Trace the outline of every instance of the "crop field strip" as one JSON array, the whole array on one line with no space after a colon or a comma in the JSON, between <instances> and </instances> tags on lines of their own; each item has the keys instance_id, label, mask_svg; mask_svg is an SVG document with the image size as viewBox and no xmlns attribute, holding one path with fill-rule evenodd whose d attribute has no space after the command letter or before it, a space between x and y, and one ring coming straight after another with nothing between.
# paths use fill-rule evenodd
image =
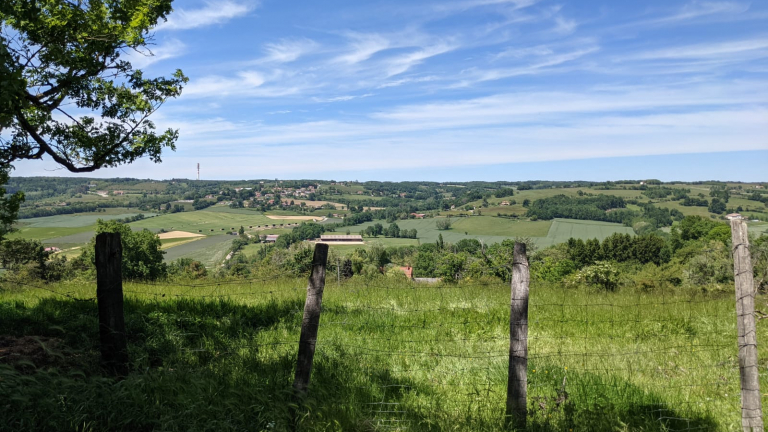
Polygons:
<instances>
[{"instance_id":1,"label":"crop field strip","mask_svg":"<svg viewBox=\"0 0 768 432\"><path fill-rule=\"evenodd\" d=\"M734 305L731 296L711 296L626 288L619 292L573 289L535 283L530 289L528 386L531 430L613 430L621 426L649 431L734 430L740 419L739 383ZM366 424L376 430L427 430L457 427L463 430L497 430L502 428L509 342L509 286L505 284L422 285L382 279L360 280L338 285L330 277L326 287L310 394L314 408L325 417ZM292 364L297 346L306 280L283 274L245 280L171 284L125 283L124 292L133 312L168 331L176 354L170 360L177 373L186 370L210 373L225 365L256 390L274 395L275 404L283 403L292 379ZM93 299L95 286L71 283L48 290L35 289L3 295L1 302L21 301L30 306L48 297ZM758 327L760 341L768 334L764 327Z\"/></svg>"}]
</instances>

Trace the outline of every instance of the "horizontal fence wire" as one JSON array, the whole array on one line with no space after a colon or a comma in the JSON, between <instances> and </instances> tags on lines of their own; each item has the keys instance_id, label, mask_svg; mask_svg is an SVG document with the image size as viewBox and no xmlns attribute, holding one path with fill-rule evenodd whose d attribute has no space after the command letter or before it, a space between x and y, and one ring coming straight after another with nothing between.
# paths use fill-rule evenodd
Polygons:
<instances>
[{"instance_id":1,"label":"horizontal fence wire","mask_svg":"<svg viewBox=\"0 0 768 432\"><path fill-rule=\"evenodd\" d=\"M740 423L739 375L733 295L684 291L660 282L651 290L626 285L615 292L594 288L573 288L533 280L530 287L528 327L528 430L637 430L680 431L736 429ZM338 281L330 271L327 276L309 395L361 420L359 430L503 430L509 354L510 282L417 283L385 276ZM277 271L272 275L242 279L152 283L124 280L127 332L163 327L162 340L153 343L179 366L253 371L266 391L287 391L292 383L307 284L306 275ZM95 283L79 282L53 284L17 282L9 288L39 291L41 295L84 304L66 317L97 320Z\"/></svg>"}]
</instances>

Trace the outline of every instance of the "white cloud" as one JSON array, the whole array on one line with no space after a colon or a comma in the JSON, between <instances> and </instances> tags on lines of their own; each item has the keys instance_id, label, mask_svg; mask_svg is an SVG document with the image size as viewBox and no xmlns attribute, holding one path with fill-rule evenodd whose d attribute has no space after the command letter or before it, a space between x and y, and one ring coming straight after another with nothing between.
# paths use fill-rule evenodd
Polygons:
<instances>
[{"instance_id":1,"label":"white cloud","mask_svg":"<svg viewBox=\"0 0 768 432\"><path fill-rule=\"evenodd\" d=\"M312 99L316 102L330 103L335 102L341 102L356 99L366 98L374 95L371 93L366 94L358 95L347 95L325 98L313 97Z\"/></svg>"},{"instance_id":2,"label":"white cloud","mask_svg":"<svg viewBox=\"0 0 768 432\"><path fill-rule=\"evenodd\" d=\"M749 40L732 41L719 43L708 43L673 47L650 51L640 52L622 57L622 59L629 60L657 60L680 59L700 59L730 57L735 55L768 56L768 39L751 39Z\"/></svg>"},{"instance_id":3,"label":"white cloud","mask_svg":"<svg viewBox=\"0 0 768 432\"><path fill-rule=\"evenodd\" d=\"M429 58L451 51L457 48L457 45L441 44L426 47L420 50L385 60L386 76L391 77L405 72L414 66Z\"/></svg>"},{"instance_id":4,"label":"white cloud","mask_svg":"<svg viewBox=\"0 0 768 432\"><path fill-rule=\"evenodd\" d=\"M555 66L570 62L595 52L599 51L599 47L594 46L563 53L554 54L547 56L540 56L541 59L529 64L504 68L482 69L475 69L468 71L466 78L456 86L466 86L476 82L489 81L521 76L538 74L548 72Z\"/></svg>"},{"instance_id":5,"label":"white cloud","mask_svg":"<svg viewBox=\"0 0 768 432\"><path fill-rule=\"evenodd\" d=\"M744 12L749 9L749 4L729 1L694 1L686 4L676 14L650 21L654 23L668 23L694 19L706 16L729 14L735 14Z\"/></svg>"},{"instance_id":6,"label":"white cloud","mask_svg":"<svg viewBox=\"0 0 768 432\"><path fill-rule=\"evenodd\" d=\"M555 19L555 27L553 30L554 32L562 34L568 34L573 33L576 29L578 25L576 21L571 19L567 19L561 16L557 16Z\"/></svg>"},{"instance_id":7,"label":"white cloud","mask_svg":"<svg viewBox=\"0 0 768 432\"><path fill-rule=\"evenodd\" d=\"M207 76L192 80L182 94L186 97L193 97L227 96L235 94L243 95L260 88L266 81L265 77L257 71L244 71L237 73L237 77Z\"/></svg>"},{"instance_id":8,"label":"white cloud","mask_svg":"<svg viewBox=\"0 0 768 432\"><path fill-rule=\"evenodd\" d=\"M356 64L367 60L376 53L390 48L391 44L390 40L378 34L369 34L349 33L348 35L353 41L350 45L350 50L346 53L336 57L334 61L350 65Z\"/></svg>"},{"instance_id":9,"label":"white cloud","mask_svg":"<svg viewBox=\"0 0 768 432\"><path fill-rule=\"evenodd\" d=\"M187 50L186 45L177 39L171 39L162 44L142 49L142 51L129 50L123 57L131 63L134 68L141 69L145 68L153 64L167 59L182 56Z\"/></svg>"},{"instance_id":10,"label":"white cloud","mask_svg":"<svg viewBox=\"0 0 768 432\"><path fill-rule=\"evenodd\" d=\"M239 3L229 0L211 0L207 2L205 7L199 9L189 10L182 9L174 10L168 17L167 21L158 25L155 30L177 30L197 28L222 23L239 16L245 15L256 7L256 3L252 2L246 3Z\"/></svg>"},{"instance_id":11,"label":"white cloud","mask_svg":"<svg viewBox=\"0 0 768 432\"><path fill-rule=\"evenodd\" d=\"M500 5L505 6L509 6L512 11L529 7L539 2L541 0L464 0L466 1L446 2L440 3L434 7L434 10L441 12L456 12L463 11L479 7L490 6L496 6Z\"/></svg>"},{"instance_id":12,"label":"white cloud","mask_svg":"<svg viewBox=\"0 0 768 432\"><path fill-rule=\"evenodd\" d=\"M412 83L428 82L437 80L438 78L435 76L427 76L423 77L414 77L404 78L386 82L376 87L378 88L382 88L397 87L405 84Z\"/></svg>"},{"instance_id":13,"label":"white cloud","mask_svg":"<svg viewBox=\"0 0 768 432\"><path fill-rule=\"evenodd\" d=\"M640 20L616 26L615 29L630 27L649 26L671 24L687 24L699 22L703 20L710 21L727 21L739 16L743 19L750 19L749 15L743 14L750 9L750 4L746 3L730 1L691 1L670 14L658 17Z\"/></svg>"},{"instance_id":14,"label":"white cloud","mask_svg":"<svg viewBox=\"0 0 768 432\"><path fill-rule=\"evenodd\" d=\"M304 55L310 53L318 47L318 44L312 40L303 37L303 39L287 40L283 40L279 42L265 44L264 49L266 52L266 56L256 61L260 63L287 63L295 61Z\"/></svg>"}]
</instances>

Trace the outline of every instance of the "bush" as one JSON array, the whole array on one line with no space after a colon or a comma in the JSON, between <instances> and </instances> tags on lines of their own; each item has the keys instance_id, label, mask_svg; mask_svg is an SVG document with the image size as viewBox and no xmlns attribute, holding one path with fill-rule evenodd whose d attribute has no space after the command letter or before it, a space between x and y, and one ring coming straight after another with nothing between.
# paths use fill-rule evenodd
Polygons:
<instances>
[{"instance_id":1,"label":"bush","mask_svg":"<svg viewBox=\"0 0 768 432\"><path fill-rule=\"evenodd\" d=\"M207 276L207 270L201 262L188 258L180 258L168 265L168 275L178 277L194 279L198 279Z\"/></svg>"},{"instance_id":2,"label":"bush","mask_svg":"<svg viewBox=\"0 0 768 432\"><path fill-rule=\"evenodd\" d=\"M615 291L618 286L620 272L612 263L600 261L590 266L585 267L568 278L566 286L577 286L582 285L595 287L609 291Z\"/></svg>"},{"instance_id":3,"label":"bush","mask_svg":"<svg viewBox=\"0 0 768 432\"><path fill-rule=\"evenodd\" d=\"M451 219L449 218L445 218L441 219L436 220L436 226L438 230L447 230L451 229L452 223Z\"/></svg>"},{"instance_id":4,"label":"bush","mask_svg":"<svg viewBox=\"0 0 768 432\"><path fill-rule=\"evenodd\" d=\"M161 244L159 237L147 229L135 232L127 225L114 221L105 221L98 219L96 229L96 234L107 232L120 234L122 246L122 275L125 280L155 280L167 276L167 267L163 260L164 251L160 250ZM82 262L82 267L88 268L95 271L95 236L78 259Z\"/></svg>"}]
</instances>

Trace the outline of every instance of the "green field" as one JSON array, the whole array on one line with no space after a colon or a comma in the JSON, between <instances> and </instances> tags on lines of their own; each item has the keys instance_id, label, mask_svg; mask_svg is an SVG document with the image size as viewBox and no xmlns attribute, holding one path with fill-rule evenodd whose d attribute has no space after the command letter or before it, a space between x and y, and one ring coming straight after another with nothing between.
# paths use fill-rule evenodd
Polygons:
<instances>
[{"instance_id":1,"label":"green field","mask_svg":"<svg viewBox=\"0 0 768 432\"><path fill-rule=\"evenodd\" d=\"M450 230L440 231L436 227L437 218L417 219L411 219L396 222L401 229L416 229L420 242L435 242L441 234L445 242L455 243L466 238L476 239L487 244L498 243L506 239L512 239L516 237L531 237L539 247L545 247L566 241L571 237L586 239L597 238L601 240L615 232L622 233L634 234L633 229L619 224L594 221L587 221L564 219L556 219L552 221L538 221L516 220L487 216L475 216L471 217L453 218L453 225ZM348 229L355 234L364 231L366 227L378 223L387 224L380 221L373 221L356 226L339 228L339 232L343 232Z\"/></svg>"},{"instance_id":2,"label":"green field","mask_svg":"<svg viewBox=\"0 0 768 432\"><path fill-rule=\"evenodd\" d=\"M190 285L124 283L126 321L132 372L120 381L103 378L97 367L99 333L96 303L72 299L94 297L95 285L81 282L50 285L46 290L26 289L0 290L0 335L53 338L46 366L27 374L0 367L3 391L10 396L0 406L0 415L7 430L70 430L86 421L90 430L290 430L294 417L298 431L362 430L459 431L502 431L509 349L509 286L505 284L443 286L415 285L383 279L326 285L308 399L295 417L290 408L306 278L295 279ZM678 293L645 292L628 287L614 293L535 284L529 293L528 431L665 432L679 430L740 431L739 371L733 299ZM758 340L768 337L768 327L758 325ZM760 358L768 357L767 344L758 344ZM760 385L768 386L765 373Z\"/></svg>"},{"instance_id":3,"label":"green field","mask_svg":"<svg viewBox=\"0 0 768 432\"><path fill-rule=\"evenodd\" d=\"M259 212L242 209L231 209L223 206L199 211L168 214L136 222L130 224L133 229L147 228L155 231L162 228L167 231L180 230L196 233L200 232L207 235L222 235L233 228L237 230L241 225L247 229L251 226L275 225L300 222L300 220L277 220L271 219Z\"/></svg>"},{"instance_id":4,"label":"green field","mask_svg":"<svg viewBox=\"0 0 768 432\"><path fill-rule=\"evenodd\" d=\"M23 238L33 240L40 240L46 242L50 239L52 239L60 237L77 236L83 233L93 233L94 227L92 226L80 227L72 227L68 228L64 227L31 227L19 226L15 232L10 233L7 237L10 238ZM79 244L79 241L74 242Z\"/></svg>"},{"instance_id":5,"label":"green field","mask_svg":"<svg viewBox=\"0 0 768 432\"><path fill-rule=\"evenodd\" d=\"M231 245L234 236L206 236L194 241L178 245L165 250L164 260L167 262L173 261L179 258L190 258L202 262L206 267L210 268L223 261Z\"/></svg>"},{"instance_id":6,"label":"green field","mask_svg":"<svg viewBox=\"0 0 768 432\"><path fill-rule=\"evenodd\" d=\"M764 233L768 233L768 222L750 222L748 226L748 229L751 234L760 235Z\"/></svg>"},{"instance_id":7,"label":"green field","mask_svg":"<svg viewBox=\"0 0 768 432\"><path fill-rule=\"evenodd\" d=\"M601 241L612 234L617 233L634 235L634 230L630 227L626 227L620 224L594 221L586 221L567 219L555 219L552 224L546 237L546 241L551 243L547 244L543 241L536 243L541 246L549 246L555 244L566 242L569 238L577 238L585 240L596 238Z\"/></svg>"},{"instance_id":8,"label":"green field","mask_svg":"<svg viewBox=\"0 0 768 432\"><path fill-rule=\"evenodd\" d=\"M37 228L44 227L64 227L68 228L77 227L87 227L95 224L98 219L106 220L121 219L137 215L140 212L125 212L125 208L119 213L111 213L107 212L101 213L85 213L62 215L35 218L23 219L18 222L25 227L33 227ZM154 213L142 213L148 218L154 216Z\"/></svg>"}]
</instances>

